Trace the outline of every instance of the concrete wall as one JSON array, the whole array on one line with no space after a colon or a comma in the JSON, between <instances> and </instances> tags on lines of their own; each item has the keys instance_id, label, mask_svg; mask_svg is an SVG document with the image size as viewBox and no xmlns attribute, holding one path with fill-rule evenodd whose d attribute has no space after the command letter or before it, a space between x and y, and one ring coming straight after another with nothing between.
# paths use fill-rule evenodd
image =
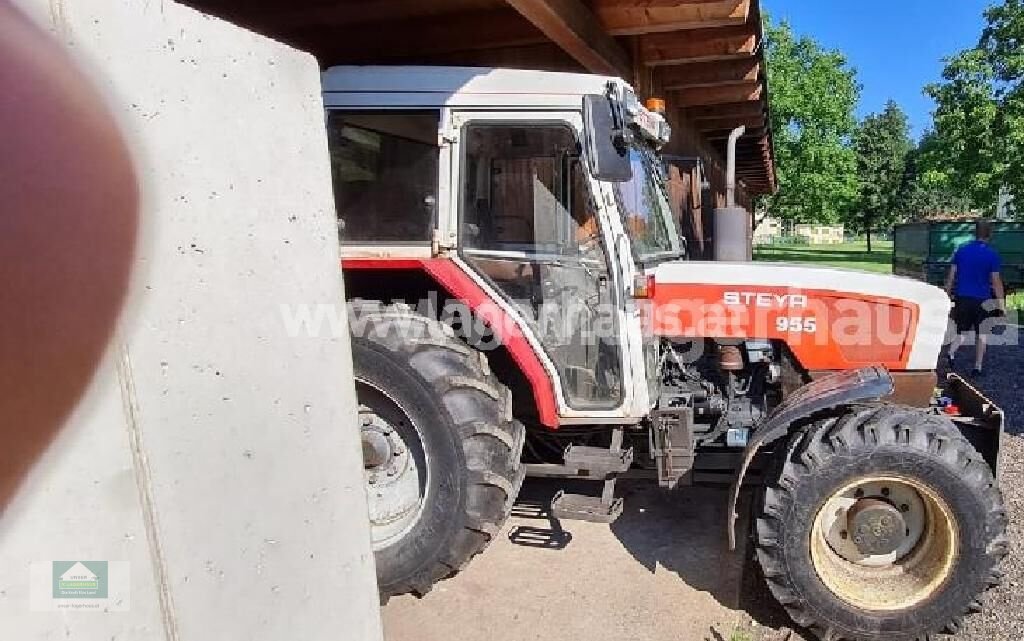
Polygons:
<instances>
[{"instance_id":1,"label":"concrete wall","mask_svg":"<svg viewBox=\"0 0 1024 641\"><path fill-rule=\"evenodd\" d=\"M95 73L136 146L141 171L146 222L132 302L119 338L86 399L0 522L0 639L275 640L380 639L379 614L362 483L348 340L343 336L288 337L279 305L343 300L316 60L309 56L169 2L25 0L27 9L77 53ZM112 575L110 612L80 611L33 612L48 600L50 563L56 560L107 560L113 574L127 572L129 587Z\"/></svg>"}]
</instances>

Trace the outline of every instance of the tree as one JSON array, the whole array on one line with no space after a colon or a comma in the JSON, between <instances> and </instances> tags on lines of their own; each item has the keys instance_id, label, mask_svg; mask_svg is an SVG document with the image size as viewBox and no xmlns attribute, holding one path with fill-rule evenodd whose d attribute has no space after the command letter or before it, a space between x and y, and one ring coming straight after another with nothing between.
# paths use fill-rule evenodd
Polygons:
<instances>
[{"instance_id":1,"label":"tree","mask_svg":"<svg viewBox=\"0 0 1024 641\"><path fill-rule=\"evenodd\" d=\"M961 193L951 171L936 169L942 165L934 159L938 152L935 133L930 131L925 133L918 145L909 154L906 171L899 192L898 198L902 215L908 220L926 220L964 214L974 209L972 200Z\"/></svg>"},{"instance_id":2,"label":"tree","mask_svg":"<svg viewBox=\"0 0 1024 641\"><path fill-rule=\"evenodd\" d=\"M1002 164L1002 184L1016 199L1016 203L1024 202L1024 0L1006 0L1000 5L994 6L985 11L988 25L983 33L980 46L987 53L988 61L996 75L995 93L999 102L999 109L994 125L994 133L998 138ZM1018 214L1024 214L1024 208L1018 207Z\"/></svg>"},{"instance_id":3,"label":"tree","mask_svg":"<svg viewBox=\"0 0 1024 641\"><path fill-rule=\"evenodd\" d=\"M857 197L856 158L851 143L856 124L854 113L860 90L854 71L840 52L827 50L807 36L797 37L788 23L773 24L766 19L766 66L771 95L770 117L775 145L779 188L776 194L761 198L757 209L791 222L836 222L844 218Z\"/></svg>"},{"instance_id":4,"label":"tree","mask_svg":"<svg viewBox=\"0 0 1024 641\"><path fill-rule=\"evenodd\" d=\"M977 47L961 52L947 60L942 81L924 89L936 102L931 147L920 159L922 172L955 196L970 202L971 208L992 211L1001 190L1006 189L1020 202L1024 201L1024 46L1024 0L1006 0L986 11L987 24Z\"/></svg>"},{"instance_id":5,"label":"tree","mask_svg":"<svg viewBox=\"0 0 1024 641\"><path fill-rule=\"evenodd\" d=\"M926 87L926 91L937 103L933 114L934 130L927 155L922 157L927 170L951 189L969 200L974 208L985 209L991 207L1002 184L1005 168L1001 150L1001 142L995 134L1000 107L995 92L995 73L984 51L972 48L948 60L943 75L943 82Z\"/></svg>"},{"instance_id":6,"label":"tree","mask_svg":"<svg viewBox=\"0 0 1024 641\"><path fill-rule=\"evenodd\" d=\"M881 113L867 116L859 127L855 137L857 179L859 183L857 204L849 219L855 229L862 231L867 235L868 252L872 252L871 235L873 230L891 226L904 214L900 192L904 190L910 154L913 147L909 134L909 118L894 101L889 101Z\"/></svg>"}]
</instances>

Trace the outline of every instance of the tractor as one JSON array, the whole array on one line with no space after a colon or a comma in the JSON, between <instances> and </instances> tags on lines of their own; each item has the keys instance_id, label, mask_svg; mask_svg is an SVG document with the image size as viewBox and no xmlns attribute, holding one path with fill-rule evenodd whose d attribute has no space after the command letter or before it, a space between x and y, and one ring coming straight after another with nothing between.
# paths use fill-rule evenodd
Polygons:
<instances>
[{"instance_id":1,"label":"tractor","mask_svg":"<svg viewBox=\"0 0 1024 641\"><path fill-rule=\"evenodd\" d=\"M453 576L500 533L526 475L592 482L592 493L558 492L549 508L555 518L611 522L623 510L614 483L628 472L668 489L700 481L704 460L729 473L727 540L749 536L767 586L796 622L825 639L901 641L955 629L996 579L1007 545L1007 519L996 481L1003 414L974 388L954 376L938 394L936 370L951 303L940 289L909 279L833 269L764 263L692 261L669 204L660 150L672 136L666 117L642 104L629 85L617 78L580 74L458 67L332 67L323 73L323 95L336 201L373 546L382 598L405 593L424 594L438 581ZM757 469L759 478L749 531L737 532L739 495Z\"/></svg>"}]
</instances>

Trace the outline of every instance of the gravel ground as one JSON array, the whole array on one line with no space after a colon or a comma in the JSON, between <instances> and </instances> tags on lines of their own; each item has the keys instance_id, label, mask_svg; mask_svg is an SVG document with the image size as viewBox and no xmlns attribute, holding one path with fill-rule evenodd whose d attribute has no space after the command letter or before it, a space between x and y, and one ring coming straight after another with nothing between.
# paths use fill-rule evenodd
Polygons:
<instances>
[{"instance_id":1,"label":"gravel ground","mask_svg":"<svg viewBox=\"0 0 1024 641\"><path fill-rule=\"evenodd\" d=\"M1024 538L1024 421L1024 348L1022 339L1015 344L990 347L985 366L986 374L973 382L984 394L1003 409L1006 414L1007 433L1001 454L1001 474L1000 483L1010 520L1009 534L1011 550L1003 565L1005 576L1000 586L988 592L983 600L984 612L967 617L963 630L958 635L939 637L945 641L1019 641L1024 639ZM785 613L768 593L756 568L750 566L745 574L741 607L749 616L744 629L738 629L733 638L765 641L818 641L809 633L794 632L787 627L792 625ZM957 372L967 378L974 359L974 348L965 346L958 355ZM1019 332L1024 340L1024 326Z\"/></svg>"},{"instance_id":2,"label":"gravel ground","mask_svg":"<svg viewBox=\"0 0 1024 641\"><path fill-rule=\"evenodd\" d=\"M985 374L975 385L1006 412L1007 433L1001 454L1001 473L1000 484L1010 519L1009 535L1011 547L1009 554L1003 565L1005 576L1001 585L988 593L983 601L985 608L984 612L967 618L964 630L954 638L967 641L1006 641L1024 639L1024 608L1021 601L1024 596L1024 481L1024 397L1021 392L1024 375L1024 348L1020 344L991 347L986 357ZM962 358L958 355L958 371L963 367L969 368L974 358L973 349L965 349Z\"/></svg>"}]
</instances>

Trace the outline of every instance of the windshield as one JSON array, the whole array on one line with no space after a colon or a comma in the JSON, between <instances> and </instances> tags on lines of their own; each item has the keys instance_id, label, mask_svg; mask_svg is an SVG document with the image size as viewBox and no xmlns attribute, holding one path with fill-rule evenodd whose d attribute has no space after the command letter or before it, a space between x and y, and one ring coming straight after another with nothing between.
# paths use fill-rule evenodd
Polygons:
<instances>
[{"instance_id":1,"label":"windshield","mask_svg":"<svg viewBox=\"0 0 1024 641\"><path fill-rule=\"evenodd\" d=\"M656 159L650 150L633 147L629 150L633 177L628 181L615 184L619 205L627 231L631 238L635 258L641 263L676 258L681 254L683 247L674 225L662 178Z\"/></svg>"}]
</instances>

